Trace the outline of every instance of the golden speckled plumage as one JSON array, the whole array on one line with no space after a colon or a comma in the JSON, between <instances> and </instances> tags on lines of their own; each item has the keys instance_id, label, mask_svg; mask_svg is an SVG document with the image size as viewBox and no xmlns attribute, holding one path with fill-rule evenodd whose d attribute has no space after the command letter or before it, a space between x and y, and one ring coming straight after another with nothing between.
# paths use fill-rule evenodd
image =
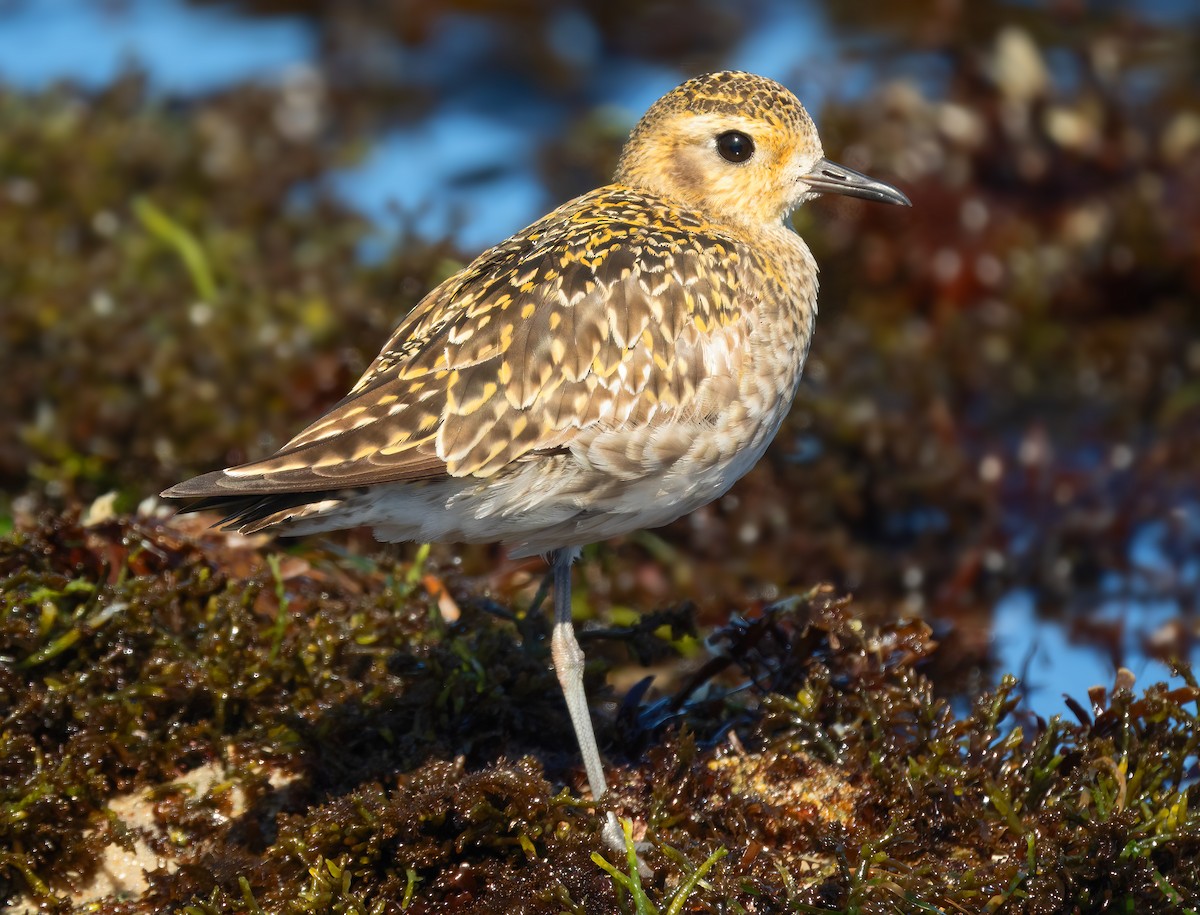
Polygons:
<instances>
[{"instance_id":1,"label":"golden speckled plumage","mask_svg":"<svg viewBox=\"0 0 1200 915\"><path fill-rule=\"evenodd\" d=\"M691 80L655 103L634 129L620 159L614 183L572 200L484 254L426 296L406 319L347 397L270 458L192 479L167 491L169 497L203 498L243 531L279 526L297 534L369 523L383 539L503 540L521 553L552 550L671 520L720 495L758 459L790 406L810 340L816 311L816 268L804 243L785 223L788 212L821 189L869 195L831 182L812 120L792 94L775 82L749 74L724 71ZM723 159L714 139L731 130L753 139L754 154L741 163ZM832 177L881 187L862 176L845 170Z\"/></svg>"},{"instance_id":2,"label":"golden speckled plumage","mask_svg":"<svg viewBox=\"0 0 1200 915\"><path fill-rule=\"evenodd\" d=\"M772 81L739 72L696 77L656 103L636 127L622 155L614 184L576 198L484 254L429 294L402 323L348 397L270 458L197 478L167 491L170 496L203 497L244 531L280 525L299 533L369 522L387 539L504 540L523 552L554 549L672 519L719 495L757 460L785 413L795 390L815 319L816 270L807 249L782 220L803 196L787 168L820 161L821 149L810 118L791 93ZM714 151L712 135L734 128L754 137L756 157L745 164L725 162ZM412 493L411 519L394 505ZM463 518L428 519L439 508Z\"/></svg>"},{"instance_id":3,"label":"golden speckled plumage","mask_svg":"<svg viewBox=\"0 0 1200 915\"><path fill-rule=\"evenodd\" d=\"M746 313L736 279L742 245L692 214L624 188L606 188L576 200L491 250L428 296L402 324L351 393L348 401L288 444L279 456L255 465L257 474L291 474L293 480L327 487L331 477L357 485L436 475L488 477L528 455L568 447L573 436L594 426L652 423L686 411L700 418L713 389L704 351L713 338L735 354L744 342Z\"/></svg>"},{"instance_id":4,"label":"golden speckled plumage","mask_svg":"<svg viewBox=\"0 0 1200 915\"><path fill-rule=\"evenodd\" d=\"M273 527L300 534L367 524L384 540L504 541L518 554L554 552L556 615L554 658L597 797L606 789L582 691L582 657L570 628L569 573L575 546L668 522L720 496L759 459L791 406L816 316L817 270L807 247L785 222L793 208L824 191L907 205L901 192L826 160L812 121L795 96L777 83L751 74L726 72L691 79L653 105L631 133L612 184L578 197L482 255L422 299L346 398L270 458L191 479L163 493L227 511L226 522L246 531ZM610 816L608 840L620 848L620 831Z\"/></svg>"}]
</instances>

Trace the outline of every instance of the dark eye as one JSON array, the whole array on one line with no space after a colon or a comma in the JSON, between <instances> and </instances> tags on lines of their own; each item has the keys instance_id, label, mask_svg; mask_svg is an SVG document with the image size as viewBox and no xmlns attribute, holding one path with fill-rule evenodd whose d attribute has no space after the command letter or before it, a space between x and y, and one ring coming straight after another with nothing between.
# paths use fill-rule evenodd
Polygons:
<instances>
[{"instance_id":1,"label":"dark eye","mask_svg":"<svg viewBox=\"0 0 1200 915\"><path fill-rule=\"evenodd\" d=\"M717 136L717 147L721 156L728 161L738 163L747 161L754 153L754 144L749 136L739 131L728 131Z\"/></svg>"}]
</instances>

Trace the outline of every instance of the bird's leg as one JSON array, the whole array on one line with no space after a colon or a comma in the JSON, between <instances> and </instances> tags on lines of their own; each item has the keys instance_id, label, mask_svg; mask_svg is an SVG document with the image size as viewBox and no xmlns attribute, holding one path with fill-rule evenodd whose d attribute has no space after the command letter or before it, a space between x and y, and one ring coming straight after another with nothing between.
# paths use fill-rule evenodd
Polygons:
<instances>
[{"instance_id":1,"label":"bird's leg","mask_svg":"<svg viewBox=\"0 0 1200 915\"><path fill-rule=\"evenodd\" d=\"M561 548L552 553L551 562L554 579L555 621L552 638L552 658L556 674L562 688L583 760L593 798L599 802L608 790L592 723L583 681L585 657L577 641L573 627L571 595L571 564L580 552L575 548ZM613 812L609 811L603 832L604 841L613 850L623 854L625 850L624 836Z\"/></svg>"}]
</instances>

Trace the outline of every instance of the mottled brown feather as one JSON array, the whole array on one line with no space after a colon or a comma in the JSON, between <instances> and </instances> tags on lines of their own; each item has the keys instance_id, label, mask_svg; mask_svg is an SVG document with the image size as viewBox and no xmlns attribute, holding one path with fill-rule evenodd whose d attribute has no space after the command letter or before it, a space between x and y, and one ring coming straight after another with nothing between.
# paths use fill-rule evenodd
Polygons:
<instances>
[{"instance_id":1,"label":"mottled brown feather","mask_svg":"<svg viewBox=\"0 0 1200 915\"><path fill-rule=\"evenodd\" d=\"M747 315L753 308L731 267L737 264L738 243L694 213L628 188L612 185L576 199L480 257L428 295L403 322L349 395L270 458L182 484L171 495L207 496L329 490L444 476L490 476L513 462L570 445L572 432L595 426L612 427L654 422L681 411L696 415L715 410L738 392L731 358L748 332ZM728 382L710 385L696 398L706 377L725 375Z\"/></svg>"}]
</instances>

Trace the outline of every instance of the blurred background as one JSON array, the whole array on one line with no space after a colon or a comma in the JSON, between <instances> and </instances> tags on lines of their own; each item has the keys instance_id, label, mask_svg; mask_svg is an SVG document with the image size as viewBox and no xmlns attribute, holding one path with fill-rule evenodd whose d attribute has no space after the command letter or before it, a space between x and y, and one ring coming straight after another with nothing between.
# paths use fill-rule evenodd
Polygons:
<instances>
[{"instance_id":1,"label":"blurred background","mask_svg":"<svg viewBox=\"0 0 1200 915\"><path fill-rule=\"evenodd\" d=\"M840 199L811 203L794 220L822 265L821 320L797 405L765 460L723 499L668 528L593 547L582 567L581 610L614 617L694 600L702 626L830 581L869 616L922 616L948 648L930 663L944 690L967 695L1006 671L1023 676L1030 708L1048 716L1125 664L1144 682L1169 677L1169 658L1198 658L1200 566L1200 9L1192 2L792 2L339 2L135 0L0 0L0 529L45 511L76 510L113 491L118 509L154 511L153 494L186 476L267 454L340 397L423 293L478 253L571 196L607 182L623 139L647 105L690 75L727 66L752 70L787 83L814 113L830 157L902 186L915 205L904 211ZM529 601L543 568L487 548L438 547L435 555L451 575L508 601ZM368 536L350 533L354 548L374 549Z\"/></svg>"}]
</instances>

